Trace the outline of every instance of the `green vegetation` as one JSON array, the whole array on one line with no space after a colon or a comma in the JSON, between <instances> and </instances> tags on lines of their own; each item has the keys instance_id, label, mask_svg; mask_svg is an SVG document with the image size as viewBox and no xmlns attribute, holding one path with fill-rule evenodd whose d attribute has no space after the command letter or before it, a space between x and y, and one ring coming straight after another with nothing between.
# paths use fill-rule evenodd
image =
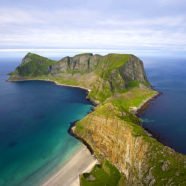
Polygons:
<instances>
[{"instance_id":1,"label":"green vegetation","mask_svg":"<svg viewBox=\"0 0 186 186\"><path fill-rule=\"evenodd\" d=\"M109 161L105 160L101 165L96 165L90 173L84 173L84 174L80 176L80 185L83 186L104 186L102 185L109 186L124 186L125 184L125 177L118 171L116 167L112 165Z\"/></svg>"},{"instance_id":2,"label":"green vegetation","mask_svg":"<svg viewBox=\"0 0 186 186\"><path fill-rule=\"evenodd\" d=\"M113 93L112 92L110 88L110 86L109 82L101 82L99 83L94 85L91 91L88 96L89 96L90 99L100 101L98 102L103 103L107 98L111 97Z\"/></svg>"},{"instance_id":3,"label":"green vegetation","mask_svg":"<svg viewBox=\"0 0 186 186\"><path fill-rule=\"evenodd\" d=\"M117 69L125 64L128 60L130 56L129 54L109 54L105 56L104 57L98 64L97 72L100 73L100 74L103 79L107 79L109 75L113 70Z\"/></svg>"},{"instance_id":4,"label":"green vegetation","mask_svg":"<svg viewBox=\"0 0 186 186\"><path fill-rule=\"evenodd\" d=\"M125 82L121 76L119 70L119 68L125 64L128 60L130 56L131 55L125 54L109 54L105 56L100 60L97 67L95 71L101 78L101 80L99 80L95 83L89 96L92 100L96 100L102 103L108 98L112 96L115 92L119 92L123 91Z\"/></svg>"},{"instance_id":5,"label":"green vegetation","mask_svg":"<svg viewBox=\"0 0 186 186\"><path fill-rule=\"evenodd\" d=\"M17 66L16 73L20 76L27 76L34 77L42 75L45 75L49 74L51 65L52 65L56 62L54 61L49 59L38 55L36 54L28 53L23 60L23 62L18 68Z\"/></svg>"},{"instance_id":6,"label":"green vegetation","mask_svg":"<svg viewBox=\"0 0 186 186\"><path fill-rule=\"evenodd\" d=\"M173 181L174 180L175 185L185 186L186 184L186 170L185 166L186 166L185 160L185 156L177 153L177 154L172 150L168 149L170 148L164 147L162 149L162 144L156 141L156 143L152 142L151 141L152 149L151 147L152 152L156 151L158 152L151 157L153 158L149 160L149 162L151 166L156 165L152 171L153 175L155 175L156 178L159 184L160 183L162 185L166 185L171 182L171 177Z\"/></svg>"},{"instance_id":7,"label":"green vegetation","mask_svg":"<svg viewBox=\"0 0 186 186\"><path fill-rule=\"evenodd\" d=\"M35 78L32 79L47 80L52 81L57 83L60 84L69 85L74 86L78 86L79 85L78 82L73 79L62 78L57 76L58 77L50 76L52 75L49 75L45 76L38 76Z\"/></svg>"},{"instance_id":8,"label":"green vegetation","mask_svg":"<svg viewBox=\"0 0 186 186\"><path fill-rule=\"evenodd\" d=\"M110 101L115 105L120 108L124 109L128 111L132 111L130 110L137 108L142 105L144 104L144 102L155 96L157 93L156 91L148 88L144 88L134 87L125 92L110 99L108 100Z\"/></svg>"},{"instance_id":9,"label":"green vegetation","mask_svg":"<svg viewBox=\"0 0 186 186\"><path fill-rule=\"evenodd\" d=\"M127 84L127 88L130 88L139 87L140 83L139 81L131 81Z\"/></svg>"}]
</instances>

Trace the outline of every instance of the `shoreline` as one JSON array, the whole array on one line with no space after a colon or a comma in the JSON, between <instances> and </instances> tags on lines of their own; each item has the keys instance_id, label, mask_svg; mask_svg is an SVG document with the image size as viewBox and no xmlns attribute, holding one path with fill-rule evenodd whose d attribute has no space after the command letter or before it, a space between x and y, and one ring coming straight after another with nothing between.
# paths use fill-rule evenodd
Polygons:
<instances>
[{"instance_id":1,"label":"shoreline","mask_svg":"<svg viewBox=\"0 0 186 186\"><path fill-rule=\"evenodd\" d=\"M88 91L86 92L90 92L92 90L85 87L73 85L69 85L60 83L54 80L46 79L19 79L15 80L11 79L9 79L6 81L13 82L17 82L32 81L44 81L53 83L60 86L64 86L69 87L82 89Z\"/></svg>"},{"instance_id":2,"label":"shoreline","mask_svg":"<svg viewBox=\"0 0 186 186\"><path fill-rule=\"evenodd\" d=\"M148 108L149 104L153 101L158 97L162 95L162 93L157 91L157 93L153 96L151 98L147 99L142 103L138 106L134 113L138 118L142 112L143 113L147 108ZM156 91L155 88L154 90Z\"/></svg>"},{"instance_id":3,"label":"shoreline","mask_svg":"<svg viewBox=\"0 0 186 186\"><path fill-rule=\"evenodd\" d=\"M88 99L88 95L91 91L92 90L85 87L73 85L69 85L60 83L54 80L46 79L16 79L18 80L10 79L6 80L9 82L19 82L34 81L43 81L53 83L56 85L61 86L73 88L76 88L86 91L87 93L86 99L90 101L91 102L93 106L98 106L99 104L100 103L89 98Z\"/></svg>"},{"instance_id":4,"label":"shoreline","mask_svg":"<svg viewBox=\"0 0 186 186\"><path fill-rule=\"evenodd\" d=\"M82 145L72 157L63 165L61 167L57 172L50 176L41 183L41 186L58 186L56 185L64 186L68 185L69 186L79 186L80 184L79 179L79 175L85 172L89 172L95 165L95 164L99 163L97 159L93 156L91 154L85 145Z\"/></svg>"},{"instance_id":5,"label":"shoreline","mask_svg":"<svg viewBox=\"0 0 186 186\"><path fill-rule=\"evenodd\" d=\"M147 110L152 101L153 101L157 98L162 95L162 93L157 91L157 93L158 94L156 94L150 98L146 100L139 106L138 107L133 113L140 119L140 114L141 114ZM164 145L166 145L160 141L158 136L150 130L143 126L141 120L139 124L141 126L147 134L149 136L155 139ZM154 90L156 91L157 90L153 89Z\"/></svg>"},{"instance_id":6,"label":"shoreline","mask_svg":"<svg viewBox=\"0 0 186 186\"><path fill-rule=\"evenodd\" d=\"M145 110L147 110L149 106L152 102L153 101L164 93L160 92L157 91L157 94L155 95L151 98L145 102L144 103L144 104L139 107L134 114L139 118L141 117L139 116L145 112ZM155 139L159 142L165 146L167 146L173 150L175 151L175 149L168 145L168 143L167 145L165 141L161 139L161 136L155 133L155 132L148 128L142 125L142 123L140 120L140 125L146 132L149 136ZM177 153L179 153L178 151Z\"/></svg>"},{"instance_id":7,"label":"shoreline","mask_svg":"<svg viewBox=\"0 0 186 186\"><path fill-rule=\"evenodd\" d=\"M71 126L69 128L68 133L72 136L78 140L83 144L84 144L91 154L92 155L94 155L94 151L91 147L85 140L74 133L74 130L76 126L76 122L78 122L77 121L73 122Z\"/></svg>"}]
</instances>

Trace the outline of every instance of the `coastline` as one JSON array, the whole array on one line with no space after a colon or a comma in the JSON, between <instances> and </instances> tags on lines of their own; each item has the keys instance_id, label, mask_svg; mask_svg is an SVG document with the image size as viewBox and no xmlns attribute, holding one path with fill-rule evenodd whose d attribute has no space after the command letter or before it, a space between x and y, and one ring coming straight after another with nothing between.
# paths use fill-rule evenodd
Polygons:
<instances>
[{"instance_id":1,"label":"coastline","mask_svg":"<svg viewBox=\"0 0 186 186\"><path fill-rule=\"evenodd\" d=\"M41 182L40 186L59 186L57 185L64 186L80 186L79 174L80 175L86 172L86 173L91 171L94 166L99 163L97 159L95 158L93 154L94 154L93 149L91 149L89 145L82 139L77 137L73 132L73 128L74 128L77 121L74 121L70 126L67 132L82 143L82 147L75 152L69 160L59 168L59 170L55 173L49 176ZM62 86L66 87L77 88L84 90L87 92L87 96L91 90L87 88L79 86L69 85L63 84L53 80L47 79L26 79L14 80L10 79L6 81L12 82L16 82L35 81L43 81L53 83L58 86ZM96 106L99 104L94 101L95 100L90 100L86 95L86 99L87 99L94 105L92 106ZM91 112L94 110L90 111Z\"/></svg>"},{"instance_id":2,"label":"coastline","mask_svg":"<svg viewBox=\"0 0 186 186\"><path fill-rule=\"evenodd\" d=\"M156 91L158 92L153 96L152 97L147 99L136 108L136 110L134 110L134 114L138 117L139 117L139 115L147 109L150 103L162 94L162 93L157 91L158 90L153 89Z\"/></svg>"},{"instance_id":3,"label":"coastline","mask_svg":"<svg viewBox=\"0 0 186 186\"><path fill-rule=\"evenodd\" d=\"M146 110L151 102L152 101L158 97L163 93L159 92L152 87L151 88L158 93L156 93L156 94L149 98L148 98L142 103L137 107L132 107L130 110L130 112L134 114L138 117L140 116L140 114ZM15 80L11 79L9 79L6 81L12 82L16 82L33 81L42 81L54 83L55 85L62 86L66 87L77 88L87 91L87 96L90 91L92 90L85 87L72 85L63 84L58 82L54 80L46 79L19 79ZM94 153L94 151L93 150L87 142L83 139L74 133L75 127L77 121L76 121L72 123L69 128L68 131L69 134L78 140L82 142L81 143L85 145L91 154L92 156ZM151 131L147 129L141 125L140 125L147 133L150 136L158 140L159 142L159 137L156 135ZM100 104L93 100L89 99L86 95L86 99L87 99L96 107ZM91 112L94 110L90 111Z\"/></svg>"},{"instance_id":4,"label":"coastline","mask_svg":"<svg viewBox=\"0 0 186 186\"><path fill-rule=\"evenodd\" d=\"M152 101L156 99L157 97L161 96L162 93L157 91L157 93L155 95L148 99L143 102L143 103L138 106L136 110L135 109L133 113L139 118L140 118L140 114L143 113L147 108L148 110L148 108ZM159 141L160 141L158 136L152 131L148 129L143 126L142 125L140 120L140 126L144 129L148 136L149 136ZM157 90L153 89L154 90L156 91ZM163 142L162 144L164 144Z\"/></svg>"},{"instance_id":5,"label":"coastline","mask_svg":"<svg viewBox=\"0 0 186 186\"><path fill-rule=\"evenodd\" d=\"M41 186L58 186L56 185L65 186L79 186L80 184L79 179L79 175L85 172L89 172L98 162L95 158L96 157L92 156L86 146L82 145L82 146L66 163L54 174L42 182Z\"/></svg>"},{"instance_id":6,"label":"coastline","mask_svg":"<svg viewBox=\"0 0 186 186\"><path fill-rule=\"evenodd\" d=\"M58 81L47 79L19 79L15 80L11 79L9 79L6 81L13 82L17 82L32 81L42 81L51 82L55 84L60 86L64 86L69 87L82 89L88 91L86 92L90 92L92 90L85 87L73 85L69 85L56 82Z\"/></svg>"},{"instance_id":7,"label":"coastline","mask_svg":"<svg viewBox=\"0 0 186 186\"><path fill-rule=\"evenodd\" d=\"M12 79L9 79L6 81L11 82L18 82L33 81L42 81L54 83L55 85L67 87L76 88L81 89L86 91L87 93L86 99L90 101L93 105L94 106L100 105L99 104L99 102L91 99L87 97L89 96L88 95L91 91L92 90L82 86L71 85L60 83L54 80L46 79L14 79L16 80Z\"/></svg>"},{"instance_id":8,"label":"coastline","mask_svg":"<svg viewBox=\"0 0 186 186\"><path fill-rule=\"evenodd\" d=\"M94 151L85 140L78 136L74 133L75 126L77 121L76 121L71 124L71 125L68 131L68 133L74 137L82 143L83 147L81 148L76 152L72 156L57 172L45 179L41 185L42 186L73 186L78 186L80 185L80 181L79 176L80 175L85 172L90 172L95 165L99 163L97 159L94 156ZM158 92L156 94L148 98L142 103L138 106L133 109L129 110L138 117L139 117L140 113L147 109L147 106L148 108L150 102L158 97L158 96L162 94ZM87 91L87 95L91 90L87 88L79 86L63 84L58 82L54 80L46 79L23 79L19 80L7 80L11 82L30 81L42 81L51 82L59 86L78 88ZM158 140L155 135L149 131L148 131L141 125L140 125L147 133L150 136ZM86 98L90 100L96 108L99 104L92 100L86 97Z\"/></svg>"}]
</instances>

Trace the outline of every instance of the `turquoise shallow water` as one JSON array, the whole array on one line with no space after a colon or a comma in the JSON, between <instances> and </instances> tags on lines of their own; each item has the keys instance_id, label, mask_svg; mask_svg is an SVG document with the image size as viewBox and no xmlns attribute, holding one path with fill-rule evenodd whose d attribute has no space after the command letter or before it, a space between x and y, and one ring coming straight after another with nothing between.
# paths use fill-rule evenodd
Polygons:
<instances>
[{"instance_id":1,"label":"turquoise shallow water","mask_svg":"<svg viewBox=\"0 0 186 186\"><path fill-rule=\"evenodd\" d=\"M19 59L13 58L0 59L0 186L16 186L20 185L24 186L31 185L37 186L43 179L57 170L57 168L70 158L81 145L81 143L73 137L68 134L68 130L72 122L73 122L82 118L91 110L92 106L90 102L85 99L86 95L86 91L80 89L58 86L52 83L39 81L21 82L14 83L6 82L7 76L6 74L14 69L18 65Z\"/></svg>"}]
</instances>

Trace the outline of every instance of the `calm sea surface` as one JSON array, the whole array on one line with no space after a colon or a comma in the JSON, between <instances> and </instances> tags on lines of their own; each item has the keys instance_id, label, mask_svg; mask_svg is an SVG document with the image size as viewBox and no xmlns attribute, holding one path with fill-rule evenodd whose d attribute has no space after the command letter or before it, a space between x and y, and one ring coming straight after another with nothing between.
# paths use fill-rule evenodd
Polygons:
<instances>
[{"instance_id":1,"label":"calm sea surface","mask_svg":"<svg viewBox=\"0 0 186 186\"><path fill-rule=\"evenodd\" d=\"M73 121L83 118L91 110L92 106L90 102L85 99L86 95L86 91L80 89L58 86L52 83L39 81L21 82L14 83L5 81L8 78L7 73L12 71L19 63L20 58L0 58L0 186L15 186L19 185L28 186L37 186L43 178L55 171L77 151L81 146L80 142L68 134L68 129Z\"/></svg>"},{"instance_id":2,"label":"calm sea surface","mask_svg":"<svg viewBox=\"0 0 186 186\"><path fill-rule=\"evenodd\" d=\"M156 89L162 93L158 98L153 101L145 112L140 116L143 120L143 126L151 131L156 136L157 136L160 141L169 146L173 148L177 151L186 154L186 59L172 58L142 58L144 62L148 77L150 81L154 87Z\"/></svg>"}]
</instances>

